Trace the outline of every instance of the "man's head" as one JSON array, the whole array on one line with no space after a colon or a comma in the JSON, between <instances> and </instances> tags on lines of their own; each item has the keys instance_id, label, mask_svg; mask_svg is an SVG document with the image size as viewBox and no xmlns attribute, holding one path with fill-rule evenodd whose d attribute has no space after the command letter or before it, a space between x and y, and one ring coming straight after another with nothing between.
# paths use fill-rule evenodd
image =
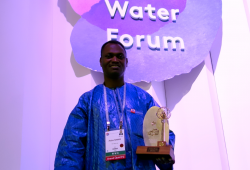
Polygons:
<instances>
[{"instance_id":1,"label":"man's head","mask_svg":"<svg viewBox=\"0 0 250 170\"><path fill-rule=\"evenodd\" d=\"M112 79L116 79L123 78L125 70L127 66L128 60L126 56L126 52L125 47L118 41L112 40L107 42L102 46L101 51L100 64L103 70L104 76Z\"/></svg>"}]
</instances>

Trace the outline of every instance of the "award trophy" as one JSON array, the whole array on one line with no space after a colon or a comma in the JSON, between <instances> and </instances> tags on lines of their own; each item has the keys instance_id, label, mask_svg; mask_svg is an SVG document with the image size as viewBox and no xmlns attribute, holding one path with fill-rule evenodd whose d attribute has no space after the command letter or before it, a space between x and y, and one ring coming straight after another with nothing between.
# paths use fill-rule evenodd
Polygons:
<instances>
[{"instance_id":1,"label":"award trophy","mask_svg":"<svg viewBox=\"0 0 250 170\"><path fill-rule=\"evenodd\" d=\"M156 159L160 158L164 160L173 164L174 164L175 160L174 152L172 147L169 143L169 127L168 120L171 116L170 111L168 108L163 107L159 108L160 107L152 106L147 112L144 119L143 126L143 136L145 144L145 146L138 146L136 152L137 156L142 159L152 159L152 157L156 158Z\"/></svg>"}]
</instances>

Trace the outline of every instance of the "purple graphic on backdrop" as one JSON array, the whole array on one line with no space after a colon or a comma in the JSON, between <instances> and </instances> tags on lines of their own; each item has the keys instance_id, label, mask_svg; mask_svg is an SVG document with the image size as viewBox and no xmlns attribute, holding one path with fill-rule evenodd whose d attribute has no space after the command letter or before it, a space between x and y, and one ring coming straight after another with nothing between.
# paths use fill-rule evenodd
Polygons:
<instances>
[{"instance_id":1,"label":"purple graphic on backdrop","mask_svg":"<svg viewBox=\"0 0 250 170\"><path fill-rule=\"evenodd\" d=\"M93 5L88 12L83 13L81 18L74 27L71 36L71 45L77 62L86 67L96 71L102 71L99 62L101 45L111 38L116 39L124 43L127 47L127 54L129 62L125 75L126 82L151 81L160 81L168 79L180 74L187 73L193 68L203 61L207 55L213 42L221 22L221 12L222 14L221 0L178 0L162 1L134 0L128 1L120 0L115 2L114 0L101 0ZM116 5L121 9L114 11Z\"/></svg>"},{"instance_id":2,"label":"purple graphic on backdrop","mask_svg":"<svg viewBox=\"0 0 250 170\"><path fill-rule=\"evenodd\" d=\"M135 0L133 1L129 1L127 10L123 20L120 15L118 11L112 20L109 13L109 12L104 1L101 1L97 4L92 7L91 11L82 15L82 18L86 19L89 23L98 27L105 31L109 28L119 28L119 34L126 34L130 33L131 36L135 36L139 33L143 35L151 34L157 31L162 27L172 21L170 16L169 21L163 21L158 18L156 13L155 17L155 20L151 20L148 14L148 12L144 12L143 8L147 7L150 1L140 0ZM154 1L151 5L153 9L154 7L156 12L161 8L165 8L170 14L171 9L179 9L180 13L185 9L186 1L187 0L165 1L162 0L158 2ZM133 19L130 15L129 10L134 6L138 6L136 7L142 8L142 19ZM123 7L125 0L118 0L119 4ZM112 1L109 1L113 7ZM94 11L103 11L98 13Z\"/></svg>"}]
</instances>

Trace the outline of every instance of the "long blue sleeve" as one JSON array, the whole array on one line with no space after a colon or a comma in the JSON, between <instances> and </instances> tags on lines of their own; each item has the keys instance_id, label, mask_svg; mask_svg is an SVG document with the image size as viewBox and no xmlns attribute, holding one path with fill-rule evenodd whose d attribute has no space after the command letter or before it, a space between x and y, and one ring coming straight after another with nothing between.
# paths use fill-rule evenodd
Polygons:
<instances>
[{"instance_id":1,"label":"long blue sleeve","mask_svg":"<svg viewBox=\"0 0 250 170\"><path fill-rule=\"evenodd\" d=\"M87 125L88 121L86 103L84 96L82 96L79 101L78 103L71 113L68 119L66 126L64 130L63 136L59 144L55 160L55 170L82 170L84 167L85 152L87 133Z\"/></svg>"}]
</instances>

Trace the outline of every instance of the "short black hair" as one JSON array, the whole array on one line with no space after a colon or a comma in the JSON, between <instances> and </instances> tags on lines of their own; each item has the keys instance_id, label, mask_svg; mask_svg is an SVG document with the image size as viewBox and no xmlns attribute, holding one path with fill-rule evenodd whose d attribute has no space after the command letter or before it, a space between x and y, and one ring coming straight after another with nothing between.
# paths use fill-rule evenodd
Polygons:
<instances>
[{"instance_id":1,"label":"short black hair","mask_svg":"<svg viewBox=\"0 0 250 170\"><path fill-rule=\"evenodd\" d=\"M119 44L124 50L126 55L126 50L123 44L120 42L116 40L111 40L109 41L108 41L102 45L101 50L101 56L102 58L102 53L105 46L110 43L113 44Z\"/></svg>"}]
</instances>

